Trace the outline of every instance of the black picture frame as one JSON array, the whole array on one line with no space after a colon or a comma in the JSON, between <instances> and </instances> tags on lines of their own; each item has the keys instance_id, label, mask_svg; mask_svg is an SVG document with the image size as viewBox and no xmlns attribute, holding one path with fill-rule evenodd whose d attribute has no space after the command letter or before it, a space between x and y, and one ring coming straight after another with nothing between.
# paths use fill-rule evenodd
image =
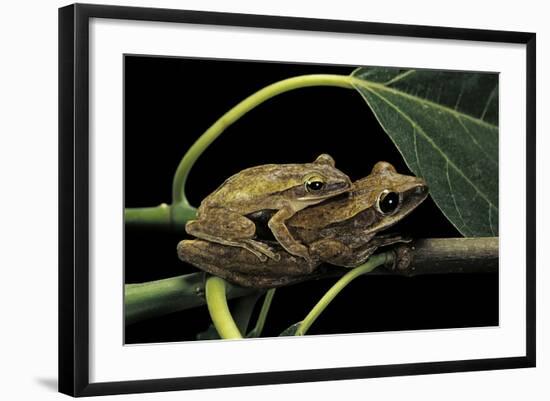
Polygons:
<instances>
[{"instance_id":1,"label":"black picture frame","mask_svg":"<svg viewBox=\"0 0 550 401\"><path fill-rule=\"evenodd\" d=\"M533 367L535 363L535 186L536 34L532 33L348 21L164 9L78 4L59 8L59 391L72 396L84 396L240 386L364 378ZM152 21L329 32L493 42L526 44L526 120L527 182L526 203L527 207L526 230L526 355L518 357L355 367L190 377L114 382L90 383L89 376L89 193L89 105L88 101L89 91L89 23L91 18Z\"/></svg>"}]
</instances>

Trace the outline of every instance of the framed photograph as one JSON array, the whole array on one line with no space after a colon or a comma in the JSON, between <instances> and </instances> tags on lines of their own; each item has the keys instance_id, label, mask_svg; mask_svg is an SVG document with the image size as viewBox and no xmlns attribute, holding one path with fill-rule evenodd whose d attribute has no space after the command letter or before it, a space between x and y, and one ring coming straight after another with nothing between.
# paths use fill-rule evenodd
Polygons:
<instances>
[{"instance_id":1,"label":"framed photograph","mask_svg":"<svg viewBox=\"0 0 550 401\"><path fill-rule=\"evenodd\" d=\"M75 4L59 9L59 391L74 396L83 396L532 367L535 363L535 33L530 33L178 10Z\"/></svg>"}]
</instances>

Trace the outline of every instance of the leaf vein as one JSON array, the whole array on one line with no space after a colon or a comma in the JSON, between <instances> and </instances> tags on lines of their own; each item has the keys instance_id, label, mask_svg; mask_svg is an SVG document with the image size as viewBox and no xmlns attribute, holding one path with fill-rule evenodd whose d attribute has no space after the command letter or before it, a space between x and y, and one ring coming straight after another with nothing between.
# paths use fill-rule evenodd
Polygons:
<instances>
[{"instance_id":1,"label":"leaf vein","mask_svg":"<svg viewBox=\"0 0 550 401\"><path fill-rule=\"evenodd\" d=\"M411 94L391 88L379 83L363 80L359 78L352 79L352 84L362 87L368 90L379 89L390 92L396 95L411 99L422 104L425 104L432 107L443 110L450 113L472 121L476 123L498 132L498 126L496 126L478 118L457 111L451 108Z\"/></svg>"},{"instance_id":2,"label":"leaf vein","mask_svg":"<svg viewBox=\"0 0 550 401\"><path fill-rule=\"evenodd\" d=\"M498 84L491 92L487 100L486 104L482 113L480 117L481 120L485 120L484 119L487 112L491 101L495 94Z\"/></svg>"},{"instance_id":3,"label":"leaf vein","mask_svg":"<svg viewBox=\"0 0 550 401\"><path fill-rule=\"evenodd\" d=\"M449 162L446 162L446 177L448 184L450 194L456 211L465 228L471 231L467 224L466 223L461 213L454 195L454 191L451 182L449 171Z\"/></svg>"},{"instance_id":4,"label":"leaf vein","mask_svg":"<svg viewBox=\"0 0 550 401\"><path fill-rule=\"evenodd\" d=\"M415 70L409 70L405 72L396 76L388 81L383 84L385 85L390 85L395 83L399 81L416 72Z\"/></svg>"},{"instance_id":5,"label":"leaf vein","mask_svg":"<svg viewBox=\"0 0 550 401\"><path fill-rule=\"evenodd\" d=\"M413 126L413 140L414 148L417 164L418 169L420 174L420 176L424 177L424 176L420 162L417 144L417 138L416 127Z\"/></svg>"},{"instance_id":6,"label":"leaf vein","mask_svg":"<svg viewBox=\"0 0 550 401\"><path fill-rule=\"evenodd\" d=\"M492 163L498 167L498 164L496 160L481 146L477 140L463 122L460 117L456 116L455 117L460 124L476 146L483 152Z\"/></svg>"},{"instance_id":7,"label":"leaf vein","mask_svg":"<svg viewBox=\"0 0 550 401\"><path fill-rule=\"evenodd\" d=\"M464 92L465 86L463 81L462 84L460 92L458 97L457 98L454 108L454 110L458 110L458 107Z\"/></svg>"}]
</instances>

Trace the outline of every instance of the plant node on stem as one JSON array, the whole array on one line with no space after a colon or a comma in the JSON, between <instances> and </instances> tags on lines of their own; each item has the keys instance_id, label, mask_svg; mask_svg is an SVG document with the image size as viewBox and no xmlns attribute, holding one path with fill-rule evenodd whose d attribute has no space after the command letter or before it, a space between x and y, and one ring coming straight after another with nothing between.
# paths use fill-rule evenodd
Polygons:
<instances>
[{"instance_id":1,"label":"plant node on stem","mask_svg":"<svg viewBox=\"0 0 550 401\"><path fill-rule=\"evenodd\" d=\"M172 188L172 205L166 205L167 211L162 206L147 208L125 208L125 222L134 225L153 225L161 227L183 227L187 221L195 218L196 210L187 200L185 189L187 178L191 169L200 156L217 137L227 128L247 113L259 105L273 97L286 92L301 88L319 86L327 86L340 87L348 89L355 89L353 85L353 77L344 75L322 74L312 74L299 76L286 79L267 86L246 98L224 114L208 128L188 150L178 165L174 176Z\"/></svg>"}]
</instances>

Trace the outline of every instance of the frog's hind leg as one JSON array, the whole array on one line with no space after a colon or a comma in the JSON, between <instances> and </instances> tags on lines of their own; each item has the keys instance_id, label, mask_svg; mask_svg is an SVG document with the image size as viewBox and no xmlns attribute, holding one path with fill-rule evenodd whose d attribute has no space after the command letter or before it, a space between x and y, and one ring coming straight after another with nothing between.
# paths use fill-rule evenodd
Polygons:
<instances>
[{"instance_id":1,"label":"frog's hind leg","mask_svg":"<svg viewBox=\"0 0 550 401\"><path fill-rule=\"evenodd\" d=\"M310 253L316 258L321 261L330 263L335 265L342 266L343 263L352 257L351 248L340 241L333 239L325 238L327 239L322 239L315 242L310 245Z\"/></svg>"},{"instance_id":2,"label":"frog's hind leg","mask_svg":"<svg viewBox=\"0 0 550 401\"><path fill-rule=\"evenodd\" d=\"M266 261L268 257L277 261L281 256L272 251L271 247L264 243L253 239L256 231L256 227L253 221L239 214L226 209L218 208L212 208L203 212L198 220L189 221L186 225L186 232L198 238L224 245L239 247L246 249L255 255L262 261Z\"/></svg>"},{"instance_id":3,"label":"frog's hind leg","mask_svg":"<svg viewBox=\"0 0 550 401\"><path fill-rule=\"evenodd\" d=\"M337 266L346 267L357 267L366 261L376 250L378 246L373 246L369 243L362 247L356 248L352 248L340 241L328 238L317 241L310 246L310 251L320 260Z\"/></svg>"},{"instance_id":4,"label":"frog's hind leg","mask_svg":"<svg viewBox=\"0 0 550 401\"><path fill-rule=\"evenodd\" d=\"M199 233L187 230L187 232L197 237L207 241L213 242L224 245L244 248L255 255L263 262L267 261L267 257L271 257L273 259L277 259L281 256L275 254L268 246L256 241L249 239L235 240L231 240L225 239L208 234L204 233Z\"/></svg>"}]
</instances>

